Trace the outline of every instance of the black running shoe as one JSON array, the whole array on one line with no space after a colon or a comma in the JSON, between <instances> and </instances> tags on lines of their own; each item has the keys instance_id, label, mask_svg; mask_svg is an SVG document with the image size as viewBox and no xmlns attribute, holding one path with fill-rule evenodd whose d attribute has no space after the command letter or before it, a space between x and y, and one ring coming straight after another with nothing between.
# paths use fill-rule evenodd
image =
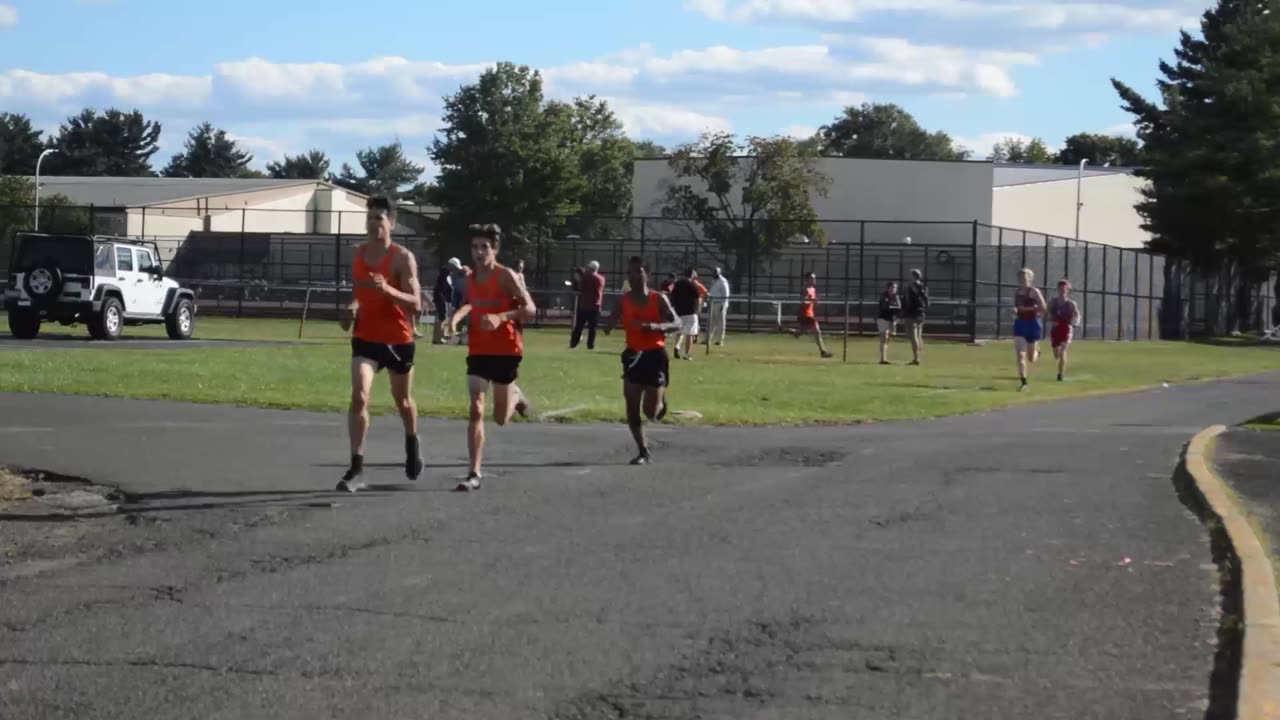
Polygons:
<instances>
[{"instance_id":1,"label":"black running shoe","mask_svg":"<svg viewBox=\"0 0 1280 720\"><path fill-rule=\"evenodd\" d=\"M651 464L652 460L652 457L648 450L644 450L636 457L631 460L629 464L632 465L644 465Z\"/></svg>"},{"instance_id":2,"label":"black running shoe","mask_svg":"<svg viewBox=\"0 0 1280 720\"><path fill-rule=\"evenodd\" d=\"M662 404L655 415L655 420L659 421L663 420L666 416L668 411L668 401L664 396Z\"/></svg>"},{"instance_id":3,"label":"black running shoe","mask_svg":"<svg viewBox=\"0 0 1280 720\"><path fill-rule=\"evenodd\" d=\"M455 489L457 492L467 492L479 490L481 486L481 474L472 472L468 474L467 478L459 482Z\"/></svg>"},{"instance_id":4,"label":"black running shoe","mask_svg":"<svg viewBox=\"0 0 1280 720\"><path fill-rule=\"evenodd\" d=\"M522 396L515 406L515 410L523 419L528 419L533 412L533 406L527 399Z\"/></svg>"},{"instance_id":5,"label":"black running shoe","mask_svg":"<svg viewBox=\"0 0 1280 720\"><path fill-rule=\"evenodd\" d=\"M352 468L347 471L336 487L336 491L354 493L367 488L362 476L362 471Z\"/></svg>"},{"instance_id":6,"label":"black running shoe","mask_svg":"<svg viewBox=\"0 0 1280 720\"><path fill-rule=\"evenodd\" d=\"M406 454L405 465L405 473L407 478L413 481L417 480L421 474L424 464L420 452L420 444L418 436L414 435L407 435L405 442L405 450Z\"/></svg>"},{"instance_id":7,"label":"black running shoe","mask_svg":"<svg viewBox=\"0 0 1280 720\"><path fill-rule=\"evenodd\" d=\"M1057 376L1057 381L1061 382L1065 380L1063 374L1059 373Z\"/></svg>"}]
</instances>

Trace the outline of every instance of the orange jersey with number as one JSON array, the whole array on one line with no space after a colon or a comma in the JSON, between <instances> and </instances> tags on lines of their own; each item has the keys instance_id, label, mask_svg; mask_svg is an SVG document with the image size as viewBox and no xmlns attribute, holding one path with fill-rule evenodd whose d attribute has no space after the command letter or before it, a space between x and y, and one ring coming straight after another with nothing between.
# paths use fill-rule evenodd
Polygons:
<instances>
[{"instance_id":1,"label":"orange jersey with number","mask_svg":"<svg viewBox=\"0 0 1280 720\"><path fill-rule=\"evenodd\" d=\"M632 302L630 292L622 297L621 317L624 327L627 348L638 352L662 348L665 344L665 336L663 332L646 329L641 326L647 323L662 323L660 294L656 291L649 291L646 304L638 306Z\"/></svg>"},{"instance_id":2,"label":"orange jersey with number","mask_svg":"<svg viewBox=\"0 0 1280 720\"><path fill-rule=\"evenodd\" d=\"M391 273L391 266L395 256L406 251L393 244L378 262L370 264L365 261L366 245L360 245L354 254L352 266L353 296L358 308L352 336L370 343L400 345L413 342L413 325L408 312L377 289L372 280L372 274L381 275L390 285L395 286Z\"/></svg>"},{"instance_id":3,"label":"orange jersey with number","mask_svg":"<svg viewBox=\"0 0 1280 720\"><path fill-rule=\"evenodd\" d=\"M496 263L483 282L476 281L480 271L476 270L468 279L468 292L467 301L470 306L468 336L469 355L521 356L523 352L522 335L514 320L506 320L495 330L484 330L480 325L480 317L484 315L502 313L517 309L521 305L517 297L502 289L500 279L505 267Z\"/></svg>"}]
</instances>

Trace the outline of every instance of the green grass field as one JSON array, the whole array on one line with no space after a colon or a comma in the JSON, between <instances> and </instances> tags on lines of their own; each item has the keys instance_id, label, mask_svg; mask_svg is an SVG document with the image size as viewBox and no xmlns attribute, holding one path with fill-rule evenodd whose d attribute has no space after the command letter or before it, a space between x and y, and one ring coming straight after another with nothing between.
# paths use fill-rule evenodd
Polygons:
<instances>
[{"instance_id":1,"label":"green grass field","mask_svg":"<svg viewBox=\"0 0 1280 720\"><path fill-rule=\"evenodd\" d=\"M701 345L693 361L672 361L671 408L697 411L706 424L843 423L920 418L977 411L1019 404L1280 369L1280 349L1261 347L1217 347L1203 344L1147 342L1076 342L1066 383L1055 382L1051 356L1046 352L1033 372L1031 391L1019 394L1010 341L975 347L963 343L928 343L922 367L907 366L911 349L900 337L891 346L892 366L879 366L874 339L850 339L847 363L841 363L840 338L828 338L836 359L821 360L811 340L777 335L731 335L726 346L706 356ZM268 347L167 350L98 349L97 345L75 350L0 350L0 391L62 393L330 411L345 411L348 395L349 342L334 322L309 322L303 344ZM528 331L520 383L542 412L555 411L558 421L618 421L622 415L620 368L621 333L600 340L595 351L567 349L567 329ZM419 345L415 394L422 415L457 418L465 416L465 347ZM297 341L297 321L243 320L204 317L197 321L196 338ZM375 412L391 411L385 374L374 385ZM163 337L163 327L125 328L125 337ZM41 334L88 337L83 328L44 327Z\"/></svg>"}]
</instances>

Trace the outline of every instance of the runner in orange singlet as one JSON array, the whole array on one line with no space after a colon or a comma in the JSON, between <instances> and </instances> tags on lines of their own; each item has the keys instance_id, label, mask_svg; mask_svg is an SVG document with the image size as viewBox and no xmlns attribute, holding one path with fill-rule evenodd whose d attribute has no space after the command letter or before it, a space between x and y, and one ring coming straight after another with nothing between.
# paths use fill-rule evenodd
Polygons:
<instances>
[{"instance_id":1,"label":"runner in orange singlet","mask_svg":"<svg viewBox=\"0 0 1280 720\"><path fill-rule=\"evenodd\" d=\"M496 224L473 225L471 246L475 269L467 281L468 294L466 303L456 311L452 319L453 327L465 316L469 318L467 370L470 398L468 437L470 468L467 477L458 483L456 490L465 492L480 489L482 453L485 442L484 422L485 395L492 384L495 422L501 427L511 419L514 410L526 418L532 409L529 402L515 383L523 352L522 334L517 322L534 319L536 310L534 303L525 286L511 269L496 263L502 232Z\"/></svg>"},{"instance_id":2,"label":"runner in orange singlet","mask_svg":"<svg viewBox=\"0 0 1280 720\"><path fill-rule=\"evenodd\" d=\"M623 387L628 424L639 451L639 455L630 462L634 465L649 464L652 460L644 431L642 414L650 420L661 420L667 412L665 389L669 383L669 358L665 350L665 335L682 327L666 294L648 289L648 272L641 257L631 257L628 272L629 291L615 303L605 334L610 334L620 319L625 329L626 347L621 356L624 383Z\"/></svg>"},{"instance_id":3,"label":"runner in orange singlet","mask_svg":"<svg viewBox=\"0 0 1280 720\"><path fill-rule=\"evenodd\" d=\"M376 197L367 201L367 241L356 248L352 262L353 302L340 320L344 331L352 328L351 397L349 413L350 465L337 487L338 491L355 492L366 487L362 478L364 445L369 422L368 405L373 379L384 367L388 370L392 395L405 429L405 472L408 479L417 480L423 468L417 431L417 410L412 395L413 364L415 355L413 318L421 309L421 294L415 257L407 249L392 242L391 235L395 222L395 208L386 198Z\"/></svg>"},{"instance_id":4,"label":"runner in orange singlet","mask_svg":"<svg viewBox=\"0 0 1280 720\"><path fill-rule=\"evenodd\" d=\"M794 337L798 338L802 335L813 333L814 337L822 358L831 358L832 354L826 348L819 323L816 318L817 294L816 289L816 275L812 272L806 272L804 276L804 288L802 292L801 304L797 319L797 328L792 333Z\"/></svg>"}]
</instances>

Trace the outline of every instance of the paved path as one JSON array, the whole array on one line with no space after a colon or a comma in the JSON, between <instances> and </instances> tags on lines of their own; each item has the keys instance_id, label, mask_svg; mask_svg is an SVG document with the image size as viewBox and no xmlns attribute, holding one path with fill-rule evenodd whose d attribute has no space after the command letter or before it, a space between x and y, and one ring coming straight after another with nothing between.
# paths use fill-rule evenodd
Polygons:
<instances>
[{"instance_id":1,"label":"paved path","mask_svg":"<svg viewBox=\"0 0 1280 720\"><path fill-rule=\"evenodd\" d=\"M1211 458L1215 469L1245 503L1243 508L1256 522L1263 535L1258 538L1270 549L1276 577L1280 579L1280 432L1232 428L1216 439Z\"/></svg>"},{"instance_id":2,"label":"paved path","mask_svg":"<svg viewBox=\"0 0 1280 720\"><path fill-rule=\"evenodd\" d=\"M342 417L80 398L0 395L0 460L121 484L143 509L117 540L35 575L0 580L0 717L9 718L725 718L1202 718L1213 661L1217 588L1205 532L1176 499L1171 477L1182 444L1204 424L1238 422L1280 405L1280 377L1272 376L915 423L783 430L659 429L656 466L631 469L624 427L521 424L491 433L491 478L479 494L447 493L466 456L461 425L425 422L428 473L417 485L405 485L393 466L374 473L375 492L352 498L327 494L345 462ZM392 420L375 420L369 462L398 463L402 445Z\"/></svg>"}]
</instances>

